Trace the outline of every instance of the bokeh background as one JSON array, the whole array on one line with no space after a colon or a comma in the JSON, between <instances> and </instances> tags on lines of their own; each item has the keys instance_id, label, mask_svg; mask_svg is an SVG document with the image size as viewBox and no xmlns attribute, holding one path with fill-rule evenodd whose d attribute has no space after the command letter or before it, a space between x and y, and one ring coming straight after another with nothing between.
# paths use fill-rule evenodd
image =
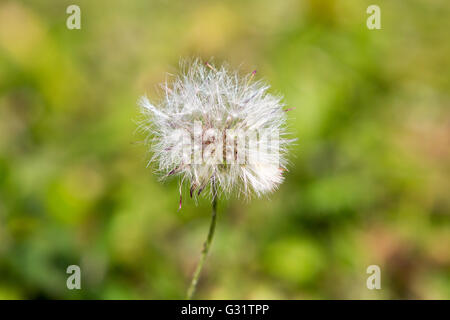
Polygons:
<instances>
[{"instance_id":1,"label":"bokeh background","mask_svg":"<svg viewBox=\"0 0 450 320\"><path fill-rule=\"evenodd\" d=\"M220 202L217 234L198 289L197 298L212 299L410 299L450 299L450 96L450 43L448 39L450 7L448 0L358 0L110 1L31 1L0 1L0 299L170 299L183 298L200 253L209 226L210 210L208 201L186 201L178 213L177 181L161 184L146 165L149 155L141 134L135 132L138 115L137 98L146 92L152 99L158 98L158 83L164 80L167 72L177 73L179 59L195 56L241 68L243 73L258 69L257 76L271 82L273 93L282 93L289 108L289 127L298 141L291 154L291 168L280 190L268 198L247 202L233 199ZM66 289L66 268L73 263L82 267L82 290ZM81 30L66 29L66 7L72 3L81 7ZM374 3L380 5L382 30L367 30L367 6ZM377 264L381 269L381 290L366 289L366 267Z\"/></svg>"}]
</instances>

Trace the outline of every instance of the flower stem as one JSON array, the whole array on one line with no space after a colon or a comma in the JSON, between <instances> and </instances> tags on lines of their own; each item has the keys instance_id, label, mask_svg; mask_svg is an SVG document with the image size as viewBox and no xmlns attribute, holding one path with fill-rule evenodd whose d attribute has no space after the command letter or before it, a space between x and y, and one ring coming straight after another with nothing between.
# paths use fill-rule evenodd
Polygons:
<instances>
[{"instance_id":1,"label":"flower stem","mask_svg":"<svg viewBox=\"0 0 450 320\"><path fill-rule=\"evenodd\" d=\"M195 292L200 275L211 245L215 230L216 221L217 213L217 199L215 187L214 182L212 185L213 190L212 211L211 221L207 238L203 246L203 251L202 249L200 260L194 273L191 283L187 292L187 299L190 300Z\"/></svg>"}]
</instances>

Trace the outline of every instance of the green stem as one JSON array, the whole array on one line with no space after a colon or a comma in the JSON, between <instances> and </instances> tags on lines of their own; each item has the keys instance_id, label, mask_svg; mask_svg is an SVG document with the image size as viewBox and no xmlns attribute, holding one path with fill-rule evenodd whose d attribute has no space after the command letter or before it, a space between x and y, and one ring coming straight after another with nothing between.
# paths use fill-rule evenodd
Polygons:
<instances>
[{"instance_id":1,"label":"green stem","mask_svg":"<svg viewBox=\"0 0 450 320\"><path fill-rule=\"evenodd\" d=\"M187 299L190 300L195 292L200 275L211 245L215 230L217 213L217 199L215 187L213 182L212 186L213 190L212 211L211 221L207 238L203 245L203 249L201 253L201 257L196 269L187 293Z\"/></svg>"}]
</instances>

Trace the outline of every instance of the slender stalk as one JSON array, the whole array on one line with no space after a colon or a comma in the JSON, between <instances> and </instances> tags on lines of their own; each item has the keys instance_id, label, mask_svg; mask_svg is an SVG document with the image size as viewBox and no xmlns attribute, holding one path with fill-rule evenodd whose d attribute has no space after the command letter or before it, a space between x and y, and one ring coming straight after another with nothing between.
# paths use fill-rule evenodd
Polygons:
<instances>
[{"instance_id":1,"label":"slender stalk","mask_svg":"<svg viewBox=\"0 0 450 320\"><path fill-rule=\"evenodd\" d=\"M204 243L203 248L201 254L200 260L194 273L191 283L187 292L187 299L190 300L195 292L200 275L211 245L215 230L217 213L217 199L215 187L214 182L212 185L213 190L212 211L211 221L207 238Z\"/></svg>"}]
</instances>

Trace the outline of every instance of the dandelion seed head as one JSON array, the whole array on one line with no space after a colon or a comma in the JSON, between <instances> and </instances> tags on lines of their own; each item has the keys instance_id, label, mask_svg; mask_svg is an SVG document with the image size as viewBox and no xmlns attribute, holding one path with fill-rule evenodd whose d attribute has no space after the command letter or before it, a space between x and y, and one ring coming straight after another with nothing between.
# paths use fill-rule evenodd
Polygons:
<instances>
[{"instance_id":1,"label":"dandelion seed head","mask_svg":"<svg viewBox=\"0 0 450 320\"><path fill-rule=\"evenodd\" d=\"M187 184L191 197L209 193L203 192L206 188L211 196L221 194L228 196L234 193L247 198L252 195L261 196L276 190L283 181L287 163L286 158L287 148L292 140L287 138L286 125L286 115L281 97L268 93L269 86L262 81L254 79L255 71L245 77L225 66L218 68L209 63L205 64L198 60L181 63L182 72L174 77L173 82L166 81L162 86L162 99L154 105L145 95L139 101L142 117L140 128L145 131L152 155L151 159L162 179L174 176L180 176L180 194L182 184ZM253 140L246 137L250 132L254 133Z\"/></svg>"}]
</instances>

